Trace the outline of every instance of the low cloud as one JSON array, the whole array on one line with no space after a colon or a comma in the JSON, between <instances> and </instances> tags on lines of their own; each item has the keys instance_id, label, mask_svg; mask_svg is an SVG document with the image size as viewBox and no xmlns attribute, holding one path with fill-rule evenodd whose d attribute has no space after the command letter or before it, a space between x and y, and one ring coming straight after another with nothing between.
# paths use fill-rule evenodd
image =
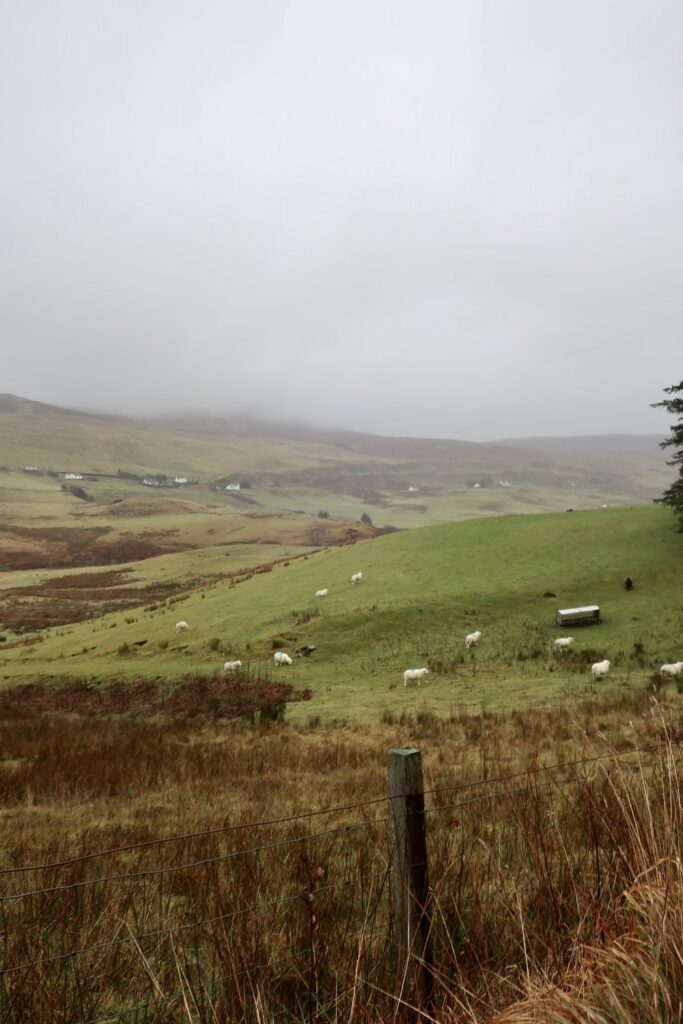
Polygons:
<instances>
[{"instance_id":1,"label":"low cloud","mask_svg":"<svg viewBox=\"0 0 683 1024\"><path fill-rule=\"evenodd\" d=\"M393 3L328 5L150 2L128 5L38 1L14 7L0 42L2 162L0 166L0 332L3 390L66 405L139 414L201 410L294 418L376 432L486 439L505 435L661 431L666 419L648 405L681 376L679 324L683 322L680 105L683 77L679 49L683 10L665 2L551 5L540 2Z\"/></svg>"}]
</instances>

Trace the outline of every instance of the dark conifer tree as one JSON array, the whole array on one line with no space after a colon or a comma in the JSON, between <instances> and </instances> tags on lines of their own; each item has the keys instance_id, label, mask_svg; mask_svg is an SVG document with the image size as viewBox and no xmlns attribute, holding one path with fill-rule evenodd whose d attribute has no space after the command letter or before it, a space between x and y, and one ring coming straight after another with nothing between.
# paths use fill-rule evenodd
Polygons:
<instances>
[{"instance_id":1,"label":"dark conifer tree","mask_svg":"<svg viewBox=\"0 0 683 1024\"><path fill-rule=\"evenodd\" d=\"M672 426L670 436L660 444L662 448L670 447L674 449L674 455L668 464L678 468L678 476L658 501L671 507L678 519L683 532L683 381L678 384L664 389L665 393L671 397L653 405L653 407L663 407L669 413L677 417L677 421Z\"/></svg>"}]
</instances>

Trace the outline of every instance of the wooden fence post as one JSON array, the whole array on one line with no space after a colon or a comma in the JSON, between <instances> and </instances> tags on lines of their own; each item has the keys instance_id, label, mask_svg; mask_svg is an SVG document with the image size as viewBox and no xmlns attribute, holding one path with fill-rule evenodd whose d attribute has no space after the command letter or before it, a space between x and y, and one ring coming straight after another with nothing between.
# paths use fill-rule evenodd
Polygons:
<instances>
[{"instance_id":1,"label":"wooden fence post","mask_svg":"<svg viewBox=\"0 0 683 1024\"><path fill-rule=\"evenodd\" d=\"M429 1010L432 1004L433 986L430 904L422 764L420 751L413 748L401 748L390 751L388 762L389 788L395 834L395 845L392 876L395 916L396 954L399 983L398 987L403 1003Z\"/></svg>"}]
</instances>

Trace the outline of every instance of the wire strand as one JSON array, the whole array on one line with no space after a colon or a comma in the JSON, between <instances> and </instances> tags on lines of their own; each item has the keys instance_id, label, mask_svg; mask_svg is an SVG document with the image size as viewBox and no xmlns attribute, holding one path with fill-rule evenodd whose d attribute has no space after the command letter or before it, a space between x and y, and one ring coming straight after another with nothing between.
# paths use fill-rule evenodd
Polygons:
<instances>
[{"instance_id":1,"label":"wire strand","mask_svg":"<svg viewBox=\"0 0 683 1024\"><path fill-rule=\"evenodd\" d=\"M241 830L292 823L324 815L358 810L389 801L396 798L387 795L349 804L303 812L283 817L252 822L239 823L196 832L142 841L98 851L93 851L62 860L40 864L0 868L0 876L59 869L95 859L146 848L156 847L176 842L183 842ZM606 759L627 756L640 752L652 752L643 748L634 748L629 751L609 753L589 758L528 769L522 772L443 787L434 787L424 791L425 795L458 790L510 780L532 774L584 764Z\"/></svg>"},{"instance_id":2,"label":"wire strand","mask_svg":"<svg viewBox=\"0 0 683 1024\"><path fill-rule=\"evenodd\" d=\"M254 853L310 841L314 839L389 821L390 817L382 817L347 824L305 835L290 838L230 852L212 857L186 863L126 873L122 873L53 886L0 896L0 904L36 896L76 890L93 885L111 882L122 882L159 876L192 869L206 865L224 862Z\"/></svg>"}]
</instances>

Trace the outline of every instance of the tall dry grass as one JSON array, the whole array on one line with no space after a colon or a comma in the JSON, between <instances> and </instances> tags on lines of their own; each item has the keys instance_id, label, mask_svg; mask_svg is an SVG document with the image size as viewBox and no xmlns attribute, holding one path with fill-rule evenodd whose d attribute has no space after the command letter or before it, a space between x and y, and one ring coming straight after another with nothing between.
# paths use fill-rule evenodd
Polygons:
<instances>
[{"instance_id":1,"label":"tall dry grass","mask_svg":"<svg viewBox=\"0 0 683 1024\"><path fill-rule=\"evenodd\" d=\"M598 1020L610 991L625 1014L651 982L660 997L645 1004L649 1017L605 1016L605 1021L668 1021L677 999L681 824L678 705L634 692L572 706L440 719L428 714L368 728L233 724L5 714L0 722L2 839L0 868L37 865L173 834L202 831L373 800L363 807L133 849L45 870L0 874L1 937L0 1018L3 1022L178 1021L387 1021L400 1012L400 971L393 958L390 871L393 837L386 796L386 751L409 741L422 749L425 763L435 979L434 1005L423 1009L422 1019L448 1021Z\"/></svg>"}]
</instances>

